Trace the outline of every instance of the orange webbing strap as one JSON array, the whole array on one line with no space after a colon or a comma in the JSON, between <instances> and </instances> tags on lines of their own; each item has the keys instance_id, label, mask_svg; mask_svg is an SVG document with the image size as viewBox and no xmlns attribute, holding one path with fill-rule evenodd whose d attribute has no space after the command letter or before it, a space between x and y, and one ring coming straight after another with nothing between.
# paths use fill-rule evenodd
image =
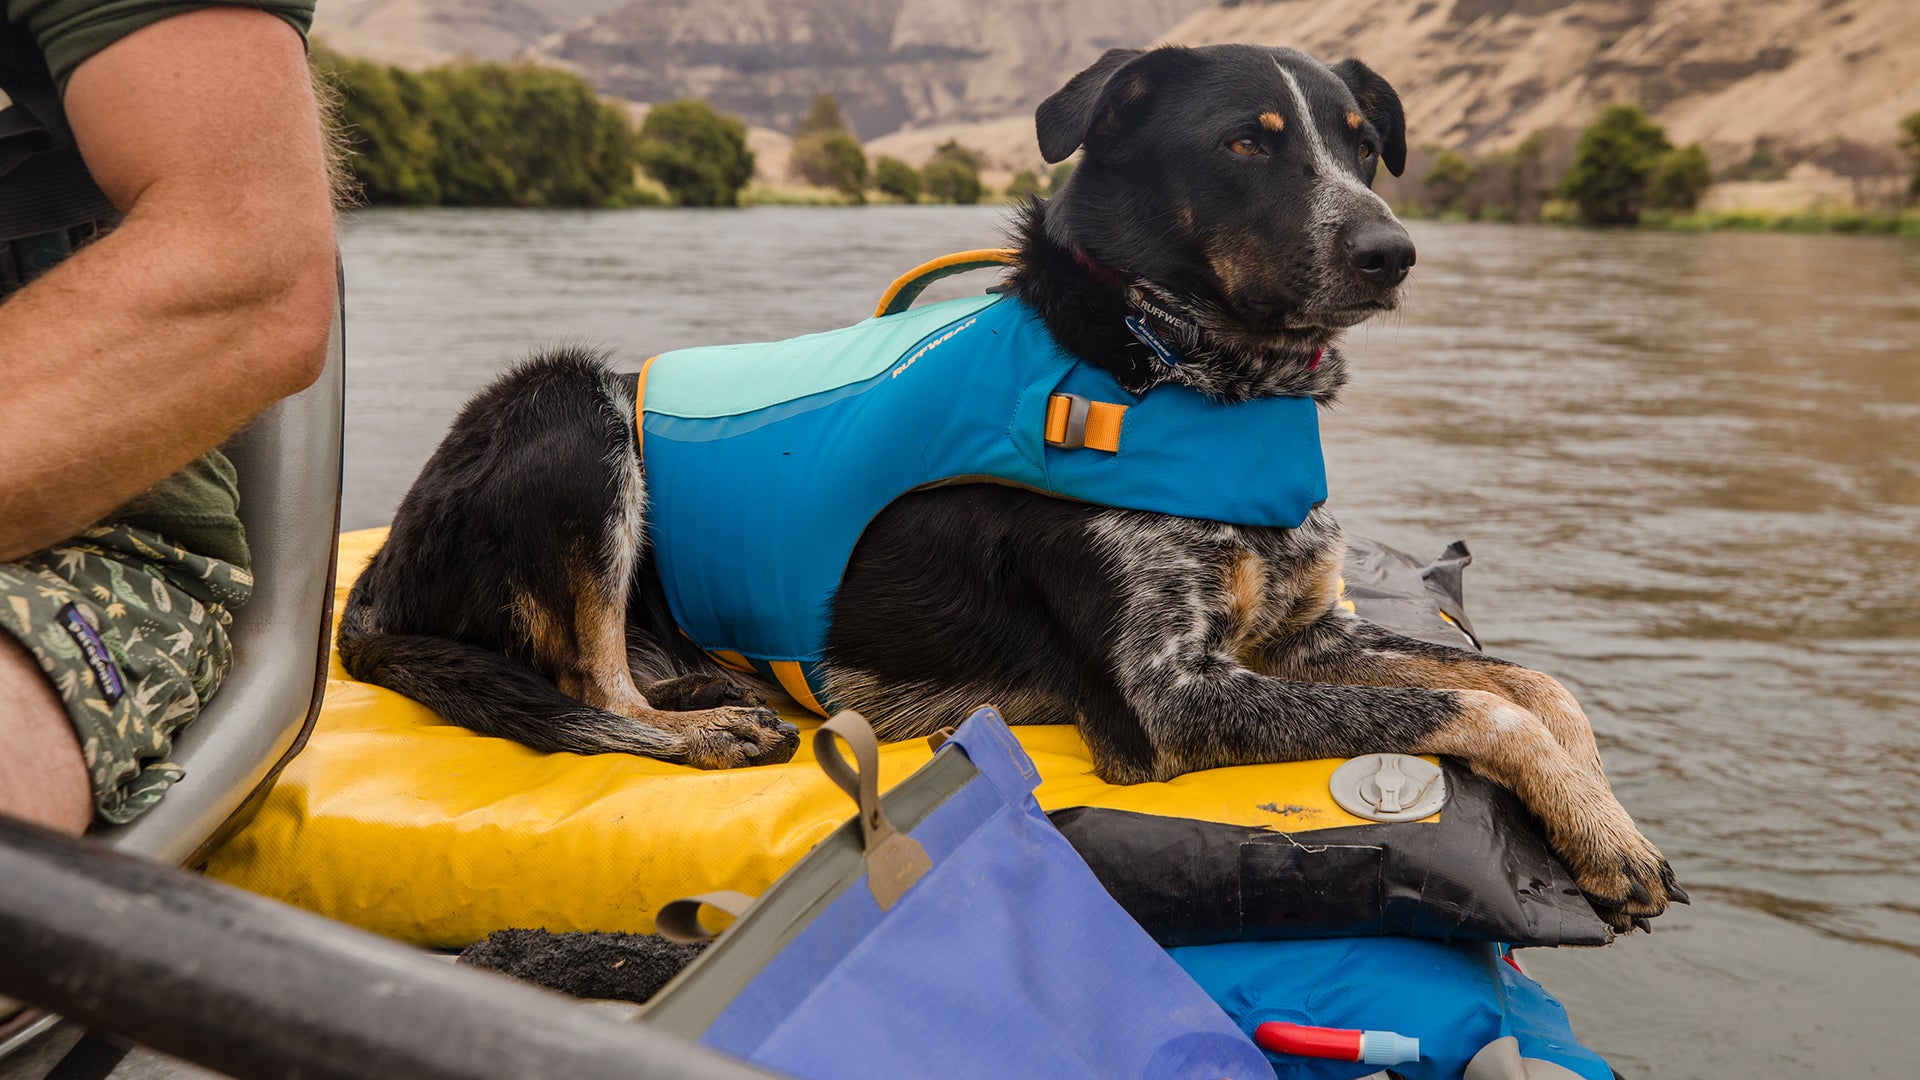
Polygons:
<instances>
[{"instance_id":1,"label":"orange webbing strap","mask_svg":"<svg viewBox=\"0 0 1920 1080\"><path fill-rule=\"evenodd\" d=\"M817 715L827 716L828 712L811 691L802 668L798 662L773 660L768 663L781 687L799 704Z\"/></svg>"},{"instance_id":2,"label":"orange webbing strap","mask_svg":"<svg viewBox=\"0 0 1920 1080\"><path fill-rule=\"evenodd\" d=\"M1044 439L1048 445L1070 449L1085 447L1115 453L1119 451L1124 415L1128 407L1121 404L1089 400L1077 395L1056 393L1049 397L1045 422Z\"/></svg>"},{"instance_id":3,"label":"orange webbing strap","mask_svg":"<svg viewBox=\"0 0 1920 1080\"><path fill-rule=\"evenodd\" d=\"M887 289L876 306L875 317L882 317L906 310L929 285L943 278L978 269L1015 264L1017 253L1014 249L977 249L952 254L924 263L896 279Z\"/></svg>"},{"instance_id":4,"label":"orange webbing strap","mask_svg":"<svg viewBox=\"0 0 1920 1080\"><path fill-rule=\"evenodd\" d=\"M643 447L644 443L644 405L647 374L652 363L658 358L657 354L646 360L636 377L634 396L635 400L636 439Z\"/></svg>"}]
</instances>

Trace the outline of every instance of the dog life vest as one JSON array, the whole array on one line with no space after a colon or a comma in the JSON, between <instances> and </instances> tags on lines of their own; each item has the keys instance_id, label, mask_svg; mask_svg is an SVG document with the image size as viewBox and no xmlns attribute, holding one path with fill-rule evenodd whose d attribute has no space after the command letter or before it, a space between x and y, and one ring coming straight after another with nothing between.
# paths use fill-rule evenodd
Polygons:
<instances>
[{"instance_id":1,"label":"dog life vest","mask_svg":"<svg viewBox=\"0 0 1920 1080\"><path fill-rule=\"evenodd\" d=\"M1295 528L1327 496L1315 406L1307 397L1272 398L1227 405L1172 383L1132 396L1107 372L1064 351L1032 310L1013 297L989 295L907 309L921 290L939 276L1008 261L1010 252L965 252L924 265L893 283L875 317L850 327L778 342L694 348L664 353L646 362L635 389L647 483L649 535L671 613L684 634L726 666L774 679L803 705L824 715L828 707L822 662L833 599L856 544L869 523L896 497L928 486L960 482L999 482L1081 502L1252 526Z\"/></svg>"}]
</instances>

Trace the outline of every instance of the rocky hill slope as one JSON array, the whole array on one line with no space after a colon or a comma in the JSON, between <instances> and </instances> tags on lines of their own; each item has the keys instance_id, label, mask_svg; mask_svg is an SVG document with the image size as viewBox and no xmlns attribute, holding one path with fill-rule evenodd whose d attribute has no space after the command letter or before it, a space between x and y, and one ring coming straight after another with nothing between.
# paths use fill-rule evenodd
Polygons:
<instances>
[{"instance_id":1,"label":"rocky hill slope","mask_svg":"<svg viewBox=\"0 0 1920 1080\"><path fill-rule=\"evenodd\" d=\"M1245 41L1296 46L1327 59L1358 55L1393 81L1407 102L1413 142L1482 152L1512 145L1536 129L1579 129L1607 101L1642 103L1681 142L1702 141L1721 165L1743 159L1761 139L1777 145L1790 163L1842 137L1891 147L1898 118L1920 108L1920 0L1278 0L644 0L334 0L320 5L319 31L342 50L413 64L464 54L485 58L520 56L574 67L604 92L643 102L696 94L767 128L789 131L817 92L833 91L863 139L906 128L990 142L989 155L1031 164L1013 136L1037 102L1107 47L1158 40L1188 44ZM933 138L895 140L916 149Z\"/></svg>"},{"instance_id":2,"label":"rocky hill slope","mask_svg":"<svg viewBox=\"0 0 1920 1080\"><path fill-rule=\"evenodd\" d=\"M487 60L518 56L577 69L604 92L643 102L699 96L758 125L791 131L817 93L833 92L860 137L871 138L906 126L981 120L1030 111L1038 101L1109 47L1142 45L1204 4L1203 0L704 0L354 0L321 5L317 31L341 51L399 63L427 63L463 54Z\"/></svg>"},{"instance_id":3,"label":"rocky hill slope","mask_svg":"<svg viewBox=\"0 0 1920 1080\"><path fill-rule=\"evenodd\" d=\"M1384 0L1241 2L1226 0L1194 13L1162 35L1184 45L1241 40L1294 45L1327 59L1358 55L1396 84L1406 102L1414 142L1484 151L1514 144L1536 129L1583 127L1603 104L1616 100L1640 103L1681 143L1700 141L1722 162L1743 157L1761 138L1774 142L1792 157L1817 150L1837 137L1890 145L1899 117L1920 109L1920 3L1913 0Z\"/></svg>"}]
</instances>

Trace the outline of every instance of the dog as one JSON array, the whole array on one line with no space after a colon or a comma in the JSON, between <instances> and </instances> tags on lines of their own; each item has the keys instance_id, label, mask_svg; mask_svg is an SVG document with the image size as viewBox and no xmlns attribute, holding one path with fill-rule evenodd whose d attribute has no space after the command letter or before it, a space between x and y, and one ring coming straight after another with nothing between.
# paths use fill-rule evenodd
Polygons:
<instances>
[{"instance_id":1,"label":"dog","mask_svg":"<svg viewBox=\"0 0 1920 1080\"><path fill-rule=\"evenodd\" d=\"M832 595L821 670L830 698L865 715L884 739L924 736L992 700L1012 722L1077 724L1105 781L1131 785L1214 767L1391 752L1453 755L1516 793L1535 814L1600 916L1624 933L1686 899L1668 864L1611 793L1589 723L1572 695L1551 677L1495 658L1414 640L1359 620L1338 605L1344 536L1324 506L1285 526L1249 525L1059 498L1010 483L929 484L892 499L863 529ZM1356 59L1327 66L1293 49L1225 45L1108 51L1036 110L1038 144L1049 163L1083 155L1061 192L1025 203L1013 227L1017 254L1001 289L1027 307L1063 352L1137 396L1186 394L1224 408L1293 398L1331 406L1349 377L1337 340L1345 329L1396 307L1416 254L1410 237L1371 186L1380 165L1398 176L1407 157L1403 107L1391 84ZM350 592L338 651L351 674L424 702L453 723L550 751L635 753L709 769L786 761L799 734L764 704L774 687L705 652L677 626L650 535L649 477L635 418L638 389L591 353L558 349L525 362L468 403L400 506L388 539Z\"/></svg>"}]
</instances>

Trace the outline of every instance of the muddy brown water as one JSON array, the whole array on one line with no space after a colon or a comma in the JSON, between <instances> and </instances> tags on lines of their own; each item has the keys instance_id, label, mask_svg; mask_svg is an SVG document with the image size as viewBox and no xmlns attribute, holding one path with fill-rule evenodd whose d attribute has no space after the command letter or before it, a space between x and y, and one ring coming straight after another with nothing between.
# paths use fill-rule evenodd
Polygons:
<instances>
[{"instance_id":1,"label":"muddy brown water","mask_svg":"<svg viewBox=\"0 0 1920 1080\"><path fill-rule=\"evenodd\" d=\"M1463 537L1475 551L1468 606L1491 652L1557 674L1588 706L1620 798L1670 857L1696 902L1657 921L1657 931L1602 950L1525 952L1528 967L1567 1004L1577 1031L1629 1077L1920 1077L1920 243L1875 238L1664 234L1414 223L1419 259L1405 310L1349 336L1356 378L1340 409L1324 420L1333 506L1346 526L1426 556ZM663 348L789 336L857 321L895 273L937 253L998 243L1003 213L989 208L882 208L631 212L361 211L347 223L349 397L346 526L383 524L464 397L531 347L564 339L613 347L630 367Z\"/></svg>"}]
</instances>

